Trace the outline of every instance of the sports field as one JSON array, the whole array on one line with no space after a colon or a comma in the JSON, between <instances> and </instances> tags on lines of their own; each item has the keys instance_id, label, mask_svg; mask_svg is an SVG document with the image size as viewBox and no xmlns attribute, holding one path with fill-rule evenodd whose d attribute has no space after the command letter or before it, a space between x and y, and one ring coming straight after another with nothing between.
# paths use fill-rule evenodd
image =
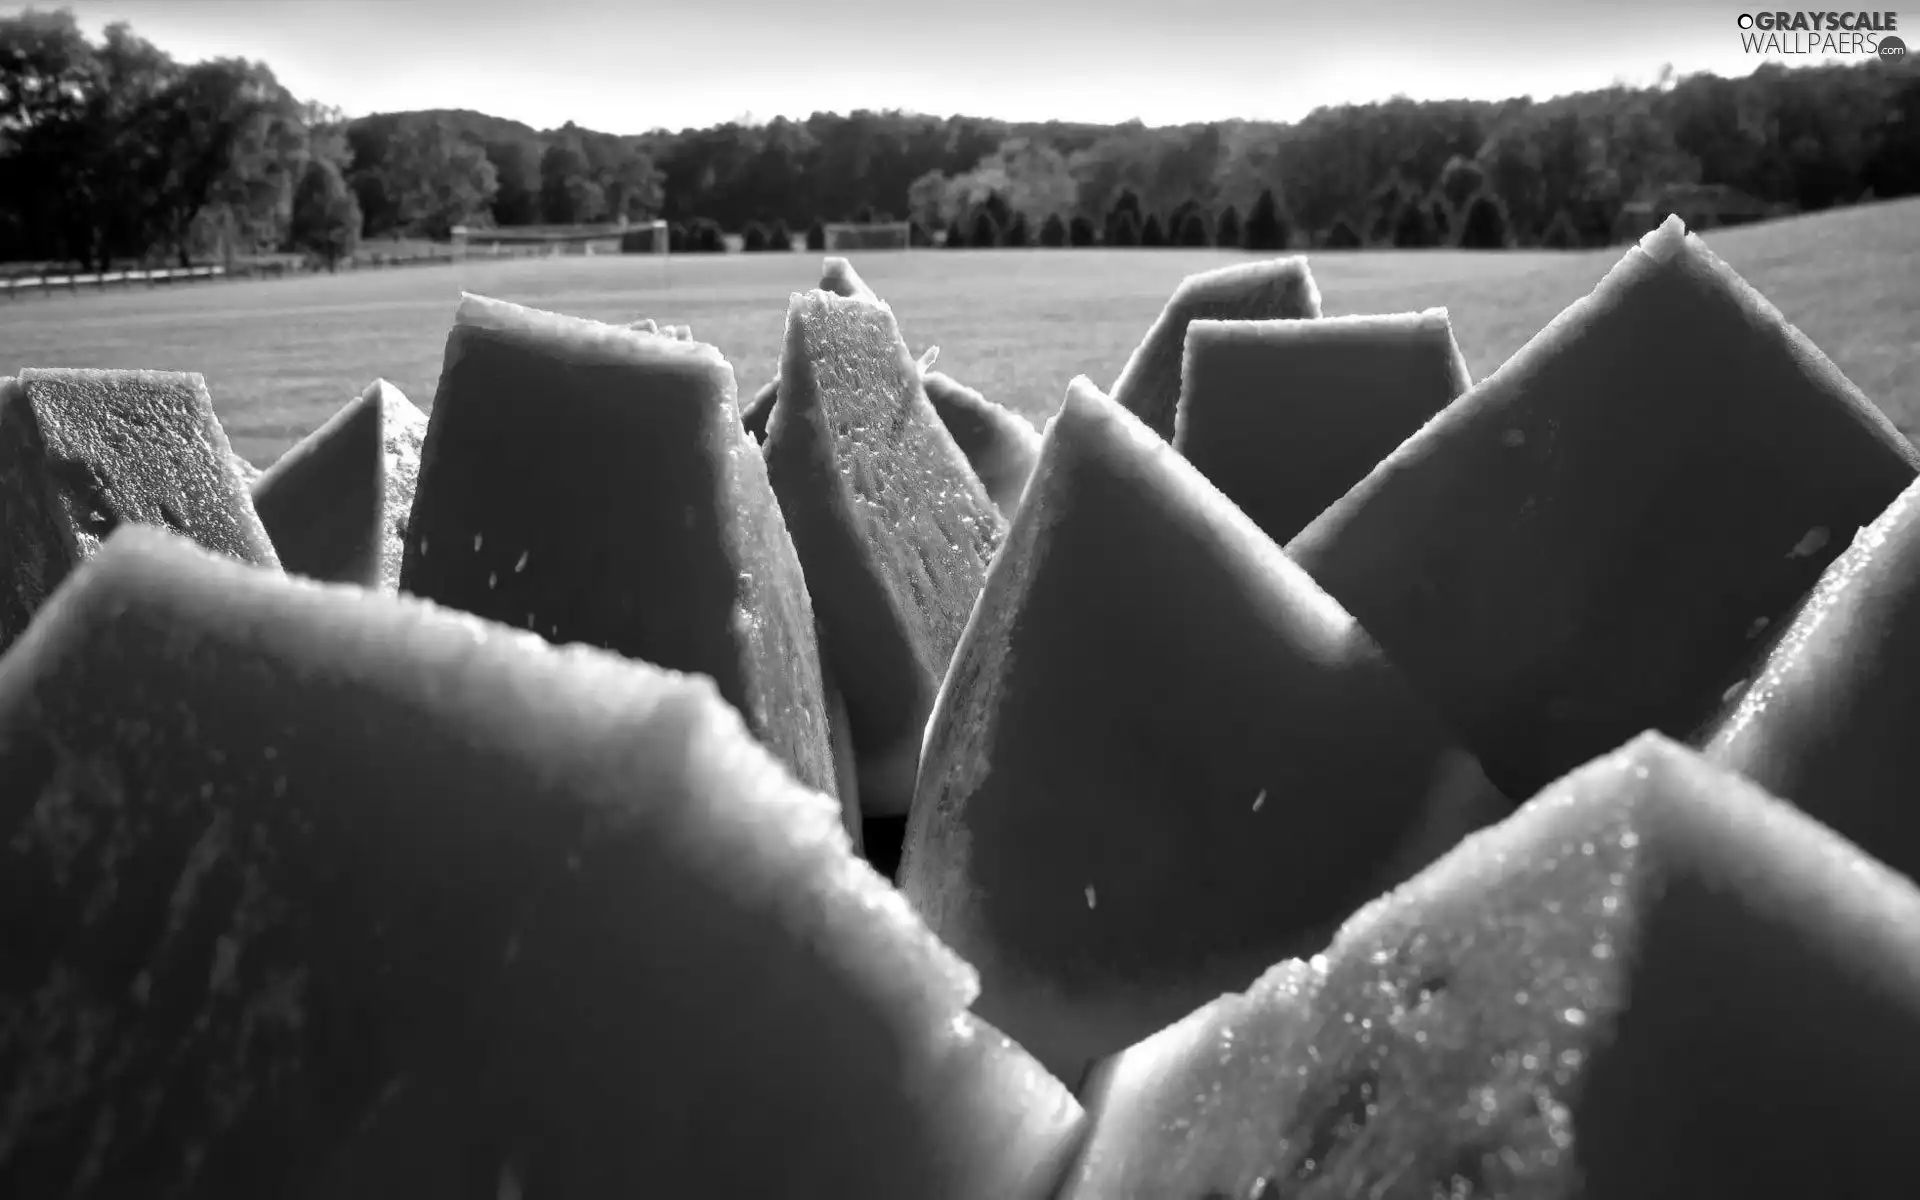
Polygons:
<instances>
[{"instance_id":1,"label":"sports field","mask_svg":"<svg viewBox=\"0 0 1920 1200\"><path fill-rule=\"evenodd\" d=\"M814 285L819 254L578 257L494 262L0 301L0 372L27 366L135 367L203 372L235 447L259 464L271 460L377 376L391 380L424 408L431 402L446 331L462 289L593 318L685 323L728 356L746 393L775 372L787 294ZM1076 373L1106 387L1182 276L1245 257L1227 250L1035 250L866 252L852 256L859 271L894 307L913 352L938 345L940 369L1042 423ZM1710 234L1707 242L1811 337L1911 437L1920 438L1920 201L1899 201ZM1491 371L1564 307L1590 289L1621 251L1585 252L1315 252L1309 257L1329 315L1446 307L1476 379Z\"/></svg>"}]
</instances>

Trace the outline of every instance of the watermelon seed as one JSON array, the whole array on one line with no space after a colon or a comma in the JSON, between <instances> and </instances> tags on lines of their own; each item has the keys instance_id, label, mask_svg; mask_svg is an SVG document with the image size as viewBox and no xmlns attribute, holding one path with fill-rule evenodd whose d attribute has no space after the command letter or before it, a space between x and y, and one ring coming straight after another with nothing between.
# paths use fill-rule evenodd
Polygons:
<instances>
[{"instance_id":1,"label":"watermelon seed","mask_svg":"<svg viewBox=\"0 0 1920 1200\"><path fill-rule=\"evenodd\" d=\"M1096 895L1094 887L1090 885L1085 888L1085 896L1087 905L1090 910L1096 908Z\"/></svg>"},{"instance_id":2,"label":"watermelon seed","mask_svg":"<svg viewBox=\"0 0 1920 1200\"><path fill-rule=\"evenodd\" d=\"M1769 618L1763 616L1755 619L1748 628L1747 635L1749 639L1756 637L1766 629L1770 623Z\"/></svg>"},{"instance_id":3,"label":"watermelon seed","mask_svg":"<svg viewBox=\"0 0 1920 1200\"><path fill-rule=\"evenodd\" d=\"M1826 546L1830 538L1828 528L1821 526L1817 526L1808 531L1789 553L1787 557L1791 559L1811 556Z\"/></svg>"},{"instance_id":4,"label":"watermelon seed","mask_svg":"<svg viewBox=\"0 0 1920 1200\"><path fill-rule=\"evenodd\" d=\"M487 585L490 590L496 588L497 584L497 572L490 572Z\"/></svg>"},{"instance_id":5,"label":"watermelon seed","mask_svg":"<svg viewBox=\"0 0 1920 1200\"><path fill-rule=\"evenodd\" d=\"M513 568L515 574L521 573L525 568L528 562L529 552L523 549Z\"/></svg>"},{"instance_id":6,"label":"watermelon seed","mask_svg":"<svg viewBox=\"0 0 1920 1200\"><path fill-rule=\"evenodd\" d=\"M473 540L473 548L476 553L481 550L483 542L483 535L479 533L475 533Z\"/></svg>"},{"instance_id":7,"label":"watermelon seed","mask_svg":"<svg viewBox=\"0 0 1920 1200\"><path fill-rule=\"evenodd\" d=\"M424 534L419 542L419 552L423 558L428 552L428 539Z\"/></svg>"},{"instance_id":8,"label":"watermelon seed","mask_svg":"<svg viewBox=\"0 0 1920 1200\"><path fill-rule=\"evenodd\" d=\"M1257 812L1261 809L1266 798L1267 793L1266 789L1262 788L1255 797L1252 804L1252 811Z\"/></svg>"}]
</instances>

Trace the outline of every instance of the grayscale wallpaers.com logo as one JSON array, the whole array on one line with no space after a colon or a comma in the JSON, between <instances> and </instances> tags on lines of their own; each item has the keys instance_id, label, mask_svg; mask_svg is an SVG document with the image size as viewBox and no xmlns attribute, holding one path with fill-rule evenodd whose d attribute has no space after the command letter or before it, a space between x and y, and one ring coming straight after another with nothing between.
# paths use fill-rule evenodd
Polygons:
<instances>
[{"instance_id":1,"label":"grayscale wallpaers.com logo","mask_svg":"<svg viewBox=\"0 0 1920 1200\"><path fill-rule=\"evenodd\" d=\"M1904 58L1907 52L1904 41L1895 34L1899 20L1896 12L1779 12L1742 13L1736 18L1744 50L1751 54L1824 57L1875 56L1888 63Z\"/></svg>"}]
</instances>

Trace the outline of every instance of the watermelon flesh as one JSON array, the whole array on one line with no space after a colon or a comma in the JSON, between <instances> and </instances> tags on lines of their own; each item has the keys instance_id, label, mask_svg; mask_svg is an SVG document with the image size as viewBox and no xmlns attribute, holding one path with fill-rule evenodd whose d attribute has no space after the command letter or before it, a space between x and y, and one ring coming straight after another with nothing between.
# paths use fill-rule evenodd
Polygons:
<instances>
[{"instance_id":1,"label":"watermelon flesh","mask_svg":"<svg viewBox=\"0 0 1920 1200\"><path fill-rule=\"evenodd\" d=\"M846 257L829 256L823 259L822 271L818 285L819 289L844 298L860 298L872 301L878 301L877 294L864 281Z\"/></svg>"},{"instance_id":2,"label":"watermelon flesh","mask_svg":"<svg viewBox=\"0 0 1920 1200\"><path fill-rule=\"evenodd\" d=\"M1650 727L1685 738L1709 718L1761 649L1750 631L1782 620L1861 525L1871 522L1920 471L1915 450L1825 357L1675 219L1644 238L1593 291L1398 449L1287 547L1451 720L1507 793L1526 796L1568 769Z\"/></svg>"},{"instance_id":3,"label":"watermelon flesh","mask_svg":"<svg viewBox=\"0 0 1920 1200\"><path fill-rule=\"evenodd\" d=\"M782 397L774 409L764 450L768 474L800 558L825 637L824 652L846 700L863 810L878 816L902 815L909 805L927 713L1004 529L1004 521L929 403L890 309L881 302L814 291L792 297L781 369Z\"/></svg>"},{"instance_id":4,"label":"watermelon flesh","mask_svg":"<svg viewBox=\"0 0 1920 1200\"><path fill-rule=\"evenodd\" d=\"M252 501L287 571L320 580L374 587L381 583L383 560L389 528L386 429L382 385L374 384L283 455L252 485Z\"/></svg>"},{"instance_id":5,"label":"watermelon flesh","mask_svg":"<svg viewBox=\"0 0 1920 1200\"><path fill-rule=\"evenodd\" d=\"M139 523L174 529L213 550L278 571L279 560L234 466L234 452L214 412L203 378L197 374L124 370L27 369L16 378L0 379L0 539L0 651L19 637L39 607L73 568L96 552L101 541L122 524Z\"/></svg>"},{"instance_id":6,"label":"watermelon flesh","mask_svg":"<svg viewBox=\"0 0 1920 1200\"><path fill-rule=\"evenodd\" d=\"M1911 668L1920 658L1920 481L1907 488L1830 567L1795 619L1779 633L1768 659L1708 743L1707 756L1800 807L1896 870L1920 879L1920 824L1910 802L1920 784L1920 748L1911 732L1914 713L1920 713L1920 684Z\"/></svg>"},{"instance_id":7,"label":"watermelon flesh","mask_svg":"<svg viewBox=\"0 0 1920 1200\"><path fill-rule=\"evenodd\" d=\"M1172 440L1182 385L1182 370L1188 324L1199 319L1224 320L1310 319L1321 317L1321 297L1304 257L1286 257L1218 268L1184 278L1119 374L1110 392L1113 400L1128 409L1164 439Z\"/></svg>"},{"instance_id":8,"label":"watermelon flesh","mask_svg":"<svg viewBox=\"0 0 1920 1200\"><path fill-rule=\"evenodd\" d=\"M713 347L657 337L469 295L458 311L426 436L401 578L407 592L561 642L580 641L675 670L705 673L802 783L832 793L835 782L811 602L759 455L737 423L732 369Z\"/></svg>"},{"instance_id":9,"label":"watermelon flesh","mask_svg":"<svg viewBox=\"0 0 1920 1200\"><path fill-rule=\"evenodd\" d=\"M1172 445L1282 546L1368 474L1384 458L1471 385L1445 309L1417 313L1336 317L1313 320L1230 321L1194 320L1187 327L1181 394Z\"/></svg>"},{"instance_id":10,"label":"watermelon flesh","mask_svg":"<svg viewBox=\"0 0 1920 1200\"><path fill-rule=\"evenodd\" d=\"M847 258L830 256L824 259L818 289L846 298L858 297L877 302L878 297L861 278ZM758 443L764 444L771 411L778 397L778 375L764 384L742 410L742 424Z\"/></svg>"},{"instance_id":11,"label":"watermelon flesh","mask_svg":"<svg viewBox=\"0 0 1920 1200\"><path fill-rule=\"evenodd\" d=\"M258 479L263 472L260 468L256 466L236 450L229 450L233 467L244 486L250 488Z\"/></svg>"},{"instance_id":12,"label":"watermelon flesh","mask_svg":"<svg viewBox=\"0 0 1920 1200\"><path fill-rule=\"evenodd\" d=\"M157 530L124 529L67 582L0 666L0 775L6 778L0 921L10 967L0 985L0 1061L8 1065L11 1135L0 1151L0 1193L127 1195L422 1195L497 1195L510 1179L530 1195L649 1195L661 1180L701 1180L718 1195L1048 1197L1082 1120L1075 1100L1028 1057L967 1013L974 976L918 923L901 899L851 853L831 801L792 782L706 680L540 639L414 600L247 569Z\"/></svg>"},{"instance_id":13,"label":"watermelon flesh","mask_svg":"<svg viewBox=\"0 0 1920 1200\"><path fill-rule=\"evenodd\" d=\"M1039 452L1040 434L1029 421L938 371L923 371L923 384L929 401L1001 513L1010 519L1016 509Z\"/></svg>"},{"instance_id":14,"label":"watermelon flesh","mask_svg":"<svg viewBox=\"0 0 1920 1200\"><path fill-rule=\"evenodd\" d=\"M1259 978L1244 994L1226 995L1102 1063L1090 1076L1082 1093L1091 1128L1059 1200L1164 1200L1171 1197L1252 1196L1272 1148L1272 1130L1259 1122L1292 1098L1292 1077L1273 1070L1274 1060L1294 1057L1320 975L1311 964L1295 959L1281 963Z\"/></svg>"},{"instance_id":15,"label":"watermelon flesh","mask_svg":"<svg viewBox=\"0 0 1920 1200\"><path fill-rule=\"evenodd\" d=\"M1108 1089L1090 1115L1154 1139L1132 1153L1097 1127L1068 1197L1294 1196L1513 1196L1627 1200L1728 1196L1876 1196L1907 1170L1906 1146L1868 1113L1909 1113L1920 1103L1920 891L1813 820L1678 745L1650 734L1561 780L1503 824L1472 837L1424 874L1354 917L1326 952L1292 1012L1255 993L1240 1009L1265 1009L1261 1033L1244 1043L1143 1044L1119 1058L1108 1075L1138 1090Z\"/></svg>"},{"instance_id":16,"label":"watermelon flesh","mask_svg":"<svg viewBox=\"0 0 1920 1200\"><path fill-rule=\"evenodd\" d=\"M1348 913L1510 808L1356 625L1222 495L1143 424L1079 378L1049 426L1029 489L972 616L930 722L900 870L901 888L937 933L982 972L981 1012L1065 1080L1286 957L1317 950Z\"/></svg>"}]
</instances>

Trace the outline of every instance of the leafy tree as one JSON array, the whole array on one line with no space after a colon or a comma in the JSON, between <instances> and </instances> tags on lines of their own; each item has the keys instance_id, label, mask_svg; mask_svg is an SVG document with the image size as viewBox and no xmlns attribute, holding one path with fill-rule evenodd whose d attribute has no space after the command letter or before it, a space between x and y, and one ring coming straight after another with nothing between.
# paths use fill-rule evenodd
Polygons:
<instances>
[{"instance_id":1,"label":"leafy tree","mask_svg":"<svg viewBox=\"0 0 1920 1200\"><path fill-rule=\"evenodd\" d=\"M1015 211L1002 235L1002 245L1014 248L1025 248L1029 243L1029 227L1025 212Z\"/></svg>"},{"instance_id":2,"label":"leafy tree","mask_svg":"<svg viewBox=\"0 0 1920 1200\"><path fill-rule=\"evenodd\" d=\"M321 260L330 272L336 270L339 262L352 256L360 237L361 215L357 200L336 164L325 158L309 160L293 198L289 234L289 244Z\"/></svg>"},{"instance_id":3,"label":"leafy tree","mask_svg":"<svg viewBox=\"0 0 1920 1200\"><path fill-rule=\"evenodd\" d=\"M767 232L765 227L757 222L749 222L743 231L743 251L756 253L767 251Z\"/></svg>"},{"instance_id":4,"label":"leafy tree","mask_svg":"<svg viewBox=\"0 0 1920 1200\"><path fill-rule=\"evenodd\" d=\"M995 248L1000 242L1000 228L991 209L983 205L975 214L972 222L970 242L974 248Z\"/></svg>"},{"instance_id":5,"label":"leafy tree","mask_svg":"<svg viewBox=\"0 0 1920 1200\"><path fill-rule=\"evenodd\" d=\"M1277 251L1286 249L1291 242L1290 232L1272 190L1268 188L1262 190L1252 207L1241 230L1241 244L1245 249L1257 251Z\"/></svg>"},{"instance_id":6,"label":"leafy tree","mask_svg":"<svg viewBox=\"0 0 1920 1200\"><path fill-rule=\"evenodd\" d=\"M1242 232L1240 218L1237 208L1229 203L1221 212L1216 225L1215 234L1216 245L1223 247L1240 247L1242 239Z\"/></svg>"},{"instance_id":7,"label":"leafy tree","mask_svg":"<svg viewBox=\"0 0 1920 1200\"><path fill-rule=\"evenodd\" d=\"M1407 214L1416 192L1396 173L1389 175L1369 196L1365 216L1366 223L1365 239L1369 245L1399 245L1400 227L1404 219L1411 222L1408 232L1410 236L1420 237L1423 218L1419 216L1409 218Z\"/></svg>"},{"instance_id":8,"label":"leafy tree","mask_svg":"<svg viewBox=\"0 0 1920 1200\"><path fill-rule=\"evenodd\" d=\"M1562 250L1579 248L1582 244L1582 237L1564 208L1556 211L1541 235L1540 244L1546 248Z\"/></svg>"},{"instance_id":9,"label":"leafy tree","mask_svg":"<svg viewBox=\"0 0 1920 1200\"><path fill-rule=\"evenodd\" d=\"M445 121L416 124L401 131L390 146L386 175L401 228L433 238L445 239L453 226L471 223L486 211L497 185L494 170L481 147L453 130Z\"/></svg>"},{"instance_id":10,"label":"leafy tree","mask_svg":"<svg viewBox=\"0 0 1920 1200\"><path fill-rule=\"evenodd\" d=\"M1453 244L1457 224L1452 207L1437 191L1423 200L1428 213L1428 218L1433 228L1437 245L1449 245Z\"/></svg>"},{"instance_id":11,"label":"leafy tree","mask_svg":"<svg viewBox=\"0 0 1920 1200\"><path fill-rule=\"evenodd\" d=\"M1363 241L1358 232L1345 217L1338 217L1323 233L1320 240L1322 246L1329 249L1344 250L1362 248Z\"/></svg>"},{"instance_id":12,"label":"leafy tree","mask_svg":"<svg viewBox=\"0 0 1920 1200\"><path fill-rule=\"evenodd\" d=\"M692 224L689 231L690 251L696 253L725 253L726 247L724 231L717 221L707 218L697 218Z\"/></svg>"},{"instance_id":13,"label":"leafy tree","mask_svg":"<svg viewBox=\"0 0 1920 1200\"><path fill-rule=\"evenodd\" d=\"M1096 234L1092 221L1083 215L1075 215L1069 223L1068 230L1068 243L1074 247L1089 247L1096 244Z\"/></svg>"},{"instance_id":14,"label":"leafy tree","mask_svg":"<svg viewBox=\"0 0 1920 1200\"><path fill-rule=\"evenodd\" d=\"M1164 247L1167 243L1166 233L1157 214L1149 213L1140 228L1139 244L1144 247Z\"/></svg>"},{"instance_id":15,"label":"leafy tree","mask_svg":"<svg viewBox=\"0 0 1920 1200\"><path fill-rule=\"evenodd\" d=\"M1057 248L1066 246L1068 237L1068 228L1058 212L1050 213L1042 225L1039 236L1040 245L1044 247Z\"/></svg>"},{"instance_id":16,"label":"leafy tree","mask_svg":"<svg viewBox=\"0 0 1920 1200\"><path fill-rule=\"evenodd\" d=\"M1466 204L1486 186L1486 173L1480 163L1465 156L1455 155L1445 163L1438 181L1437 191L1453 212L1464 212Z\"/></svg>"},{"instance_id":17,"label":"leafy tree","mask_svg":"<svg viewBox=\"0 0 1920 1200\"><path fill-rule=\"evenodd\" d=\"M1108 222L1105 241L1107 245L1118 247L1131 247L1139 245L1141 241L1139 224L1134 210L1120 207L1112 213Z\"/></svg>"},{"instance_id":18,"label":"leafy tree","mask_svg":"<svg viewBox=\"0 0 1920 1200\"><path fill-rule=\"evenodd\" d=\"M767 250L774 252L791 252L793 248L793 235L785 219L776 219L769 228Z\"/></svg>"},{"instance_id":19,"label":"leafy tree","mask_svg":"<svg viewBox=\"0 0 1920 1200\"><path fill-rule=\"evenodd\" d=\"M485 152L496 173L496 190L491 208L494 223L499 226L519 226L541 224L543 199L543 155L539 143L527 138L510 137L491 140L485 143Z\"/></svg>"},{"instance_id":20,"label":"leafy tree","mask_svg":"<svg viewBox=\"0 0 1920 1200\"><path fill-rule=\"evenodd\" d=\"M805 239L805 246L808 251L823 251L825 247L825 232L824 225L820 220L815 220L809 225Z\"/></svg>"},{"instance_id":21,"label":"leafy tree","mask_svg":"<svg viewBox=\"0 0 1920 1200\"><path fill-rule=\"evenodd\" d=\"M1511 234L1507 213L1499 199L1488 191L1482 191L1474 196L1465 207L1458 245L1467 249L1501 249L1511 245Z\"/></svg>"},{"instance_id":22,"label":"leafy tree","mask_svg":"<svg viewBox=\"0 0 1920 1200\"><path fill-rule=\"evenodd\" d=\"M955 249L966 248L970 245L967 231L960 219L956 217L949 225L943 245L946 248Z\"/></svg>"},{"instance_id":23,"label":"leafy tree","mask_svg":"<svg viewBox=\"0 0 1920 1200\"><path fill-rule=\"evenodd\" d=\"M1391 242L1394 247L1405 249L1434 247L1439 244L1439 235L1433 224L1431 212L1423 197L1408 196L1403 201L1392 228Z\"/></svg>"},{"instance_id":24,"label":"leafy tree","mask_svg":"<svg viewBox=\"0 0 1920 1200\"><path fill-rule=\"evenodd\" d=\"M540 163L540 198L542 214L546 223L568 225L598 221L605 213L605 192L594 178L585 150L578 137L568 136L555 141L546 148Z\"/></svg>"},{"instance_id":25,"label":"leafy tree","mask_svg":"<svg viewBox=\"0 0 1920 1200\"><path fill-rule=\"evenodd\" d=\"M1196 208L1188 211L1181 220L1178 229L1177 243L1186 247L1204 247L1213 245L1213 238L1208 228L1205 214Z\"/></svg>"}]
</instances>

